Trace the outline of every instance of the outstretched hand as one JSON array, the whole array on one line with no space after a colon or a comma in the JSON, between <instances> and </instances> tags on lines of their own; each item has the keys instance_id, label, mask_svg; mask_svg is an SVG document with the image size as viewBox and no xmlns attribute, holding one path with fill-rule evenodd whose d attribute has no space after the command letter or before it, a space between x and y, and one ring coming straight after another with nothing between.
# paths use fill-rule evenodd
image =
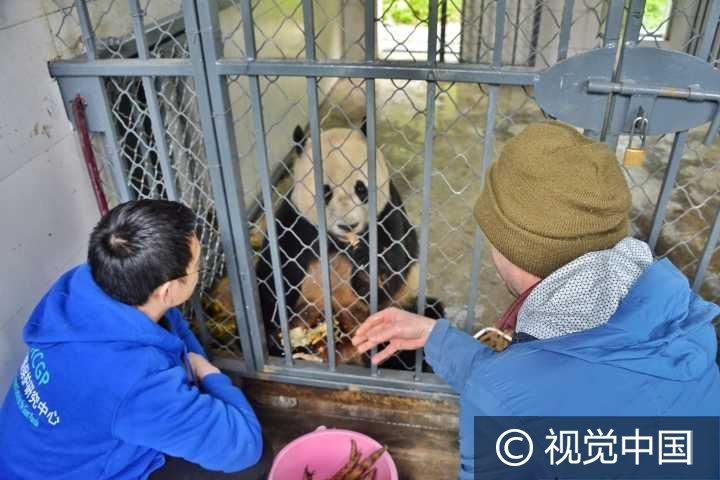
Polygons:
<instances>
[{"instance_id":1,"label":"outstretched hand","mask_svg":"<svg viewBox=\"0 0 720 480\"><path fill-rule=\"evenodd\" d=\"M356 346L359 352L363 353L380 344L389 343L383 350L373 356L371 360L373 364L378 364L384 361L400 350L416 350L425 346L436 320L395 308L388 308L369 317L358 329L352 339L352 343Z\"/></svg>"}]
</instances>

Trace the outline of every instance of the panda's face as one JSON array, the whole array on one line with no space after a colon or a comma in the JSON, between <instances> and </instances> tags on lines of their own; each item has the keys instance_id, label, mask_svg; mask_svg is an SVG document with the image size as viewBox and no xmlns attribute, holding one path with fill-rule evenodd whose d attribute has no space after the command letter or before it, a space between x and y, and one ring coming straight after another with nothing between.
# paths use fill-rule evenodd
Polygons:
<instances>
[{"instance_id":1,"label":"panda's face","mask_svg":"<svg viewBox=\"0 0 720 480\"><path fill-rule=\"evenodd\" d=\"M358 234L364 231L368 224L369 207L368 203L369 191L367 168L367 141L362 133L348 129L331 129L321 133L321 148L324 174L323 183L327 230L338 237L344 237L350 233ZM311 143L308 139L303 150L295 163L294 172L295 186L293 192L293 202L300 213L312 223L317 225L317 212L315 206L315 187ZM376 166L378 191L377 202L379 213L389 200L388 172L382 152L376 151Z\"/></svg>"}]
</instances>

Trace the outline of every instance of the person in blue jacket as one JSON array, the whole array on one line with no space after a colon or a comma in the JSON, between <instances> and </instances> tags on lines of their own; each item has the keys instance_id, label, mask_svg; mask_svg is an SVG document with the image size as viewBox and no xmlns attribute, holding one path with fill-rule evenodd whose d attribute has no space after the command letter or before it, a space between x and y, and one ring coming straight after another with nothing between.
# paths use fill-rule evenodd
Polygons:
<instances>
[{"instance_id":1,"label":"person in blue jacket","mask_svg":"<svg viewBox=\"0 0 720 480\"><path fill-rule=\"evenodd\" d=\"M460 478L510 478L485 473L475 452L474 418L485 416L720 416L720 377L716 363L717 341L712 322L720 313L718 305L703 300L691 289L685 276L667 259L655 261L648 244L627 236L631 197L617 160L605 145L588 140L572 128L554 121L532 125L506 144L499 159L490 167L482 193L473 212L491 247L491 255L498 274L518 299L503 317L504 325L514 327L513 341L504 351L496 352L443 320L435 321L397 309L389 309L371 316L358 330L352 342L363 352L389 341L388 345L373 357L374 364L382 362L398 350L425 348L426 358L436 372L460 395ZM540 478L534 474L523 478Z\"/></svg>"},{"instance_id":2,"label":"person in blue jacket","mask_svg":"<svg viewBox=\"0 0 720 480\"><path fill-rule=\"evenodd\" d=\"M264 449L259 421L242 392L206 358L203 349L177 307L189 299L197 283L201 266L195 214L182 204L158 199L126 202L113 209L102 218L90 236L88 261L62 275L34 309L22 334L29 350L0 410L0 479L143 479L262 478L267 459L259 463Z\"/></svg>"}]
</instances>

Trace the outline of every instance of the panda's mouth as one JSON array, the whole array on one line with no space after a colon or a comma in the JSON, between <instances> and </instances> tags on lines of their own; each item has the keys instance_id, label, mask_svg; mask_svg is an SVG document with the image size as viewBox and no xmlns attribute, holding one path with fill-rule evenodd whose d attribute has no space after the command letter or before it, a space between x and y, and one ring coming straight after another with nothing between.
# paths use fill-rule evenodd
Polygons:
<instances>
[{"instance_id":1,"label":"panda's mouth","mask_svg":"<svg viewBox=\"0 0 720 480\"><path fill-rule=\"evenodd\" d=\"M361 222L352 224L336 223L331 229L332 234L338 239L355 247L358 245L359 238L364 230L366 225Z\"/></svg>"},{"instance_id":2,"label":"panda's mouth","mask_svg":"<svg viewBox=\"0 0 720 480\"><path fill-rule=\"evenodd\" d=\"M357 233L357 229L360 224L359 223L355 223L353 224L338 224L337 227L340 230L345 233Z\"/></svg>"}]
</instances>

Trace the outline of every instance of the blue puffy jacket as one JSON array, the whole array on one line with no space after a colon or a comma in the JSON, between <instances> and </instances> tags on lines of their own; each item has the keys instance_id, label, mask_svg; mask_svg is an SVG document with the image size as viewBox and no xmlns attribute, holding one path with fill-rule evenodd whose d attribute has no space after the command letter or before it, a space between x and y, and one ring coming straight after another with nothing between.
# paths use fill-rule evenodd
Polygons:
<instances>
[{"instance_id":1,"label":"blue puffy jacket","mask_svg":"<svg viewBox=\"0 0 720 480\"><path fill-rule=\"evenodd\" d=\"M460 479L475 479L475 468L473 428L476 416L720 416L720 375L715 361L717 348L716 336L711 321L720 314L720 307L702 299L690 289L686 278L668 260L661 260L648 268L640 277L608 322L598 327L560 337L514 344L499 354L441 320L436 324L425 348L428 361L439 375L460 394Z\"/></svg>"}]
</instances>

